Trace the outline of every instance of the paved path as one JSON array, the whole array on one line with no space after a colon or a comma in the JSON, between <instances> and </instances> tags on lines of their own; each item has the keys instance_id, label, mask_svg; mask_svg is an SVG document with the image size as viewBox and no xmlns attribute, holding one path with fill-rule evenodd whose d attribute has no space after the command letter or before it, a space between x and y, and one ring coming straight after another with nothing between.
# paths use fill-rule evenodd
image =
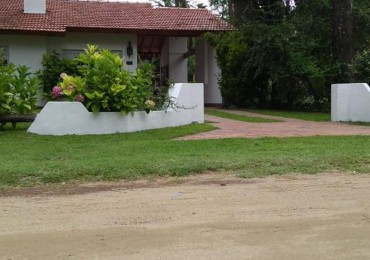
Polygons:
<instances>
[{"instance_id":1,"label":"paved path","mask_svg":"<svg viewBox=\"0 0 370 260\"><path fill-rule=\"evenodd\" d=\"M370 135L370 126L348 125L350 124L331 122L317 122L294 119L263 115L241 111L232 111L228 110L227 112L250 116L277 119L283 122L263 123L254 123L244 122L222 118L214 116L205 115L205 120L213 122L214 123L210 123L219 129L180 138L178 139L182 140L211 139L228 138L251 138L274 137L286 137L309 136L326 136L330 135L334 136L343 135Z\"/></svg>"}]
</instances>

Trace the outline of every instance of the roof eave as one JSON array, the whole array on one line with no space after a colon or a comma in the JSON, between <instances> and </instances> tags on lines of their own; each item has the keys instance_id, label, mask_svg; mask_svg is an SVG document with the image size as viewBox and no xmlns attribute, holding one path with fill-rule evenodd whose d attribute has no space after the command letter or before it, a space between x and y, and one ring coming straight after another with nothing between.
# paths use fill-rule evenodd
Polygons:
<instances>
[{"instance_id":1,"label":"roof eave","mask_svg":"<svg viewBox=\"0 0 370 260\"><path fill-rule=\"evenodd\" d=\"M110 28L88 27L67 27L65 32L80 32L103 33L123 33L127 34L148 35L173 36L181 37L195 37L200 36L207 32L212 33L218 33L226 31L230 31L230 29L218 30L181 30L159 29L145 29L123 28Z\"/></svg>"},{"instance_id":2,"label":"roof eave","mask_svg":"<svg viewBox=\"0 0 370 260\"><path fill-rule=\"evenodd\" d=\"M65 33L65 31L61 31L49 30L51 31L45 30L38 30L20 29L0 29L0 34L20 35L31 35L50 36L57 36L64 35Z\"/></svg>"}]
</instances>

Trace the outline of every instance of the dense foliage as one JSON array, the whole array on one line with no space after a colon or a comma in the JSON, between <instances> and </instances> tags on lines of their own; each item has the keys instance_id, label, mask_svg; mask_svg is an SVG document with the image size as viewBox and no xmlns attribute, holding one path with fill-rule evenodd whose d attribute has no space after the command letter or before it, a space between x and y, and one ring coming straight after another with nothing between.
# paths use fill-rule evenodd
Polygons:
<instances>
[{"instance_id":1,"label":"dense foliage","mask_svg":"<svg viewBox=\"0 0 370 260\"><path fill-rule=\"evenodd\" d=\"M25 114L32 113L36 107L36 97L37 91L39 87L39 82L37 78L32 76L29 70L26 66L16 66L12 64L8 65L0 65L0 115L21 114ZM0 64L3 64L0 57Z\"/></svg>"},{"instance_id":2,"label":"dense foliage","mask_svg":"<svg viewBox=\"0 0 370 260\"><path fill-rule=\"evenodd\" d=\"M119 55L105 49L99 49L93 45L88 45L84 52L75 59L76 67L79 76L70 75L64 72L58 75L59 82L58 85L53 87L51 95L54 99L66 98L69 100L82 102L90 111L97 112L122 112L126 113L138 110L145 110L146 112L158 108L158 105L163 105L165 99L168 92L168 88L159 88L154 81L154 65L149 62L143 62L137 69L135 74L123 69L123 60ZM162 94L165 90L166 94Z\"/></svg>"},{"instance_id":3,"label":"dense foliage","mask_svg":"<svg viewBox=\"0 0 370 260\"><path fill-rule=\"evenodd\" d=\"M43 87L43 92L47 98L51 93L54 86L56 86L59 80L59 75L63 72L69 75L78 76L77 61L73 59L62 58L58 53L54 52L52 53L43 55L42 62L43 69L38 72L38 76L42 83Z\"/></svg>"},{"instance_id":4,"label":"dense foliage","mask_svg":"<svg viewBox=\"0 0 370 260\"><path fill-rule=\"evenodd\" d=\"M295 1L295 5L291 6L289 1L276 0L272 1L256 0L249 1L231 0L212 0L213 5L220 10L220 5L224 17L238 29L234 31L214 36L209 36L210 42L216 49L218 63L222 71L219 80L225 105L232 105L250 107L275 108L306 110L329 110L330 88L331 83L347 82L351 79L351 74L348 70L348 66L343 66L340 60L335 58L333 54L333 40L332 35L333 25L331 0ZM370 21L369 15L370 7L369 1L363 0L355 0L353 12L354 22L354 48L361 56L357 55L356 62L364 65L369 56L362 52L366 47L364 35L369 35ZM359 79L359 66L352 66L358 71L354 74L359 81L369 79L364 74L368 73L363 68Z\"/></svg>"},{"instance_id":5,"label":"dense foliage","mask_svg":"<svg viewBox=\"0 0 370 260\"><path fill-rule=\"evenodd\" d=\"M356 55L353 63L351 67L352 76L352 80L356 82L365 82L369 83L370 81L370 41L368 41L367 44L363 50L359 51Z\"/></svg>"}]
</instances>

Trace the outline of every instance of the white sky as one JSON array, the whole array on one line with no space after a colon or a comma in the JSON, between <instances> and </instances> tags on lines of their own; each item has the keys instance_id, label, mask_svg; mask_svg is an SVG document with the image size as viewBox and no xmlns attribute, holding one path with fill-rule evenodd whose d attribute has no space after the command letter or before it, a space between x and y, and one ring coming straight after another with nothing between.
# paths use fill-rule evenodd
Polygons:
<instances>
[{"instance_id":1,"label":"white sky","mask_svg":"<svg viewBox=\"0 0 370 260\"><path fill-rule=\"evenodd\" d=\"M151 1L149 0L108 0L111 1L115 1L130 2L135 2L146 3ZM190 2L192 2L196 4L197 3L202 3L206 6L209 6L209 0L190 0Z\"/></svg>"}]
</instances>

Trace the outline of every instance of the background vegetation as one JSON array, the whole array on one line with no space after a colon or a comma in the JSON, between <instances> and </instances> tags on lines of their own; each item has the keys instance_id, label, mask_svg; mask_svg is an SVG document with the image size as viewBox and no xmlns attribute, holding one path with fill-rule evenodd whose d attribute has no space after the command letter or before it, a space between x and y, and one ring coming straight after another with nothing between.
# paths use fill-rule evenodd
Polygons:
<instances>
[{"instance_id":1,"label":"background vegetation","mask_svg":"<svg viewBox=\"0 0 370 260\"><path fill-rule=\"evenodd\" d=\"M26 66L16 66L12 64L8 65L1 61L3 59L0 52L0 116L3 115L24 114L31 113L36 109L36 96L38 88L40 83L36 77L32 76L29 70Z\"/></svg>"},{"instance_id":2,"label":"background vegetation","mask_svg":"<svg viewBox=\"0 0 370 260\"><path fill-rule=\"evenodd\" d=\"M57 53L44 55L42 63L43 69L38 72L39 77L43 83L46 98L56 100L61 98L69 100L82 102L90 111L97 112L110 112L117 111L126 113L139 110L144 110L149 113L150 110L164 109L162 108L171 101L168 95L169 83L164 86L160 86L155 73L155 66L153 62L146 61L140 62L134 74L125 69L122 58L117 54L105 49L98 49L98 46L92 45L88 45L84 51L77 57L73 59L60 58Z\"/></svg>"},{"instance_id":3,"label":"background vegetation","mask_svg":"<svg viewBox=\"0 0 370 260\"><path fill-rule=\"evenodd\" d=\"M232 105L248 107L271 108L319 111L328 111L330 102L330 85L334 83L345 83L350 81L363 82L369 82L370 47L368 41L370 26L370 0L312 0L308 1L256 0L247 1L237 0L211 0L211 4L238 30L209 37L216 50L218 63L222 70L219 80L222 94L226 105Z\"/></svg>"}]
</instances>

